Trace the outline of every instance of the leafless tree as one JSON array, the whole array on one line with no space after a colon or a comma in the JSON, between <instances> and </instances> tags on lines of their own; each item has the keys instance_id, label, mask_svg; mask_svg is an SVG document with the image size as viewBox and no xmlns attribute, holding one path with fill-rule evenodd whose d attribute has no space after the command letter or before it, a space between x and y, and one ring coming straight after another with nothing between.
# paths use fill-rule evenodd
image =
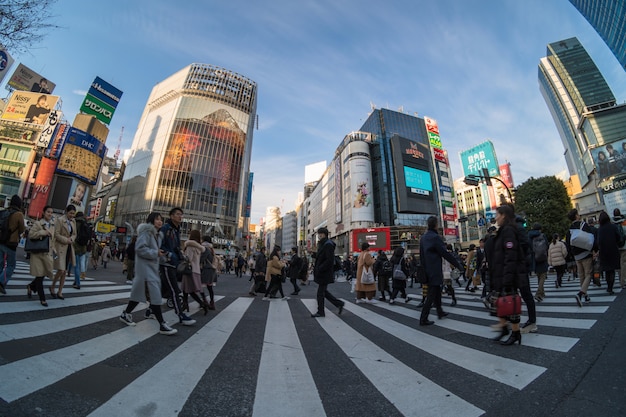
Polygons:
<instances>
[{"instance_id":1,"label":"leafless tree","mask_svg":"<svg viewBox=\"0 0 626 417\"><path fill-rule=\"evenodd\" d=\"M0 44L12 53L25 52L42 40L51 30L60 27L53 23L53 17L51 14L52 7L57 0L0 0Z\"/></svg>"}]
</instances>

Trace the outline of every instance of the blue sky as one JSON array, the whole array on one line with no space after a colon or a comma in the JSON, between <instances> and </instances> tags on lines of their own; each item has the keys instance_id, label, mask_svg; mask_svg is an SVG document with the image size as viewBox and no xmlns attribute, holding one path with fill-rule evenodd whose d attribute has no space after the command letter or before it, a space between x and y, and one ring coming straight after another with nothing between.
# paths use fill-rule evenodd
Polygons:
<instances>
[{"instance_id":1,"label":"blue sky","mask_svg":"<svg viewBox=\"0 0 626 417\"><path fill-rule=\"evenodd\" d=\"M494 142L499 162L511 161L513 177L517 185L533 176L554 175L566 169L560 138L538 88L537 67L548 43L577 36L595 61L620 103L626 101L626 74L602 40L568 0L390 0L386 2L368 0L274 1L235 0L229 1L112 0L103 3L79 0L59 0L54 9L55 23L62 26L25 54L14 54L15 65L20 62L56 83L55 93L62 97L65 116L72 121L92 80L98 76L125 92L112 120L107 145L113 155L123 125L122 152L129 148L152 86L191 63L205 63L225 67L258 82L259 130L255 130L251 169L255 174L251 221L256 224L268 206L282 206L283 213L293 209L297 194L303 188L304 165L331 159L337 145L347 133L359 129L373 105L437 119L444 148L448 149L454 178L462 176L458 153L490 138Z\"/></svg>"}]
</instances>

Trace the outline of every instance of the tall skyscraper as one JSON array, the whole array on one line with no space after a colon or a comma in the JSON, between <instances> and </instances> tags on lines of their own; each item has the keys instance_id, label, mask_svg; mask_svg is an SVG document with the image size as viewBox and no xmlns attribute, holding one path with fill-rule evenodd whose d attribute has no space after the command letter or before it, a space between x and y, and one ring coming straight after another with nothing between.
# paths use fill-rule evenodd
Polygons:
<instances>
[{"instance_id":1,"label":"tall skyscraper","mask_svg":"<svg viewBox=\"0 0 626 417\"><path fill-rule=\"evenodd\" d=\"M180 232L185 236L194 229L210 233L239 244L247 224L245 209L250 185L248 179L257 101L257 84L245 77L225 69L205 64L192 64L158 84L153 88L139 123L132 147L132 153L127 162L116 211L116 224L130 223L134 225L143 222L150 212L157 211L166 215L172 207L181 207L185 214Z\"/></svg>"},{"instance_id":2,"label":"tall skyscraper","mask_svg":"<svg viewBox=\"0 0 626 417\"><path fill-rule=\"evenodd\" d=\"M616 100L604 78L595 64L577 38L571 38L549 44L547 48L547 56L540 59L538 75L540 90L552 115L562 140L565 151L564 154L570 175L579 180L582 191L572 199L582 213L595 213L603 208L601 199L598 192L599 181L612 175L622 174L621 157L613 147L622 149L622 143L616 143L623 138L626 131L626 105L616 105ZM610 158L612 163L610 171L604 169L604 159L608 165Z\"/></svg>"},{"instance_id":3,"label":"tall skyscraper","mask_svg":"<svg viewBox=\"0 0 626 417\"><path fill-rule=\"evenodd\" d=\"M588 21L606 43L609 47L620 63L622 67L626 69L626 0L569 0Z\"/></svg>"}]
</instances>

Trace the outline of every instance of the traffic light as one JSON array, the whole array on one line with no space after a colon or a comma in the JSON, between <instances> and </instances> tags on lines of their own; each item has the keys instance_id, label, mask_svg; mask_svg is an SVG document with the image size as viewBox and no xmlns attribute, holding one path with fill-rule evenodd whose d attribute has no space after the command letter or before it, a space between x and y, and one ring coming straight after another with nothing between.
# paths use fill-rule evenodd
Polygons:
<instances>
[{"instance_id":1,"label":"traffic light","mask_svg":"<svg viewBox=\"0 0 626 417\"><path fill-rule=\"evenodd\" d=\"M467 185L473 186L477 186L480 182L481 178L477 176L473 175L469 175L464 178L464 183Z\"/></svg>"}]
</instances>

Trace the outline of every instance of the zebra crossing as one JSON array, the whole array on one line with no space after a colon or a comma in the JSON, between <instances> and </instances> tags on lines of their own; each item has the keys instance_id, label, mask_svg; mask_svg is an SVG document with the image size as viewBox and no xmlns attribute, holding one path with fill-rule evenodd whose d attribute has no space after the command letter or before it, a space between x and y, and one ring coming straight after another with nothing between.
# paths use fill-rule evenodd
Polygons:
<instances>
[{"instance_id":1,"label":"zebra crossing","mask_svg":"<svg viewBox=\"0 0 626 417\"><path fill-rule=\"evenodd\" d=\"M134 313L137 326L126 327L117 320L127 301L130 287L111 281L88 279L81 284L82 289L65 288L66 300L49 300L50 307L43 309L36 300L26 300L24 287L31 279L27 263L20 261L0 303L0 382L0 415L128 416L168 416L220 415L229 416L331 416L370 415L401 416L479 416L489 412L491 396L477 396L471 388L476 385L505 397L529 388L557 361L562 361L606 312L619 294L607 295L605 288L590 288L591 303L581 308L574 303L578 282L566 281L559 290L546 283L546 299L537 305L539 333L523 334L522 346L501 346L489 340L495 335L488 326L494 322L481 303L480 295L457 290L457 306L449 307L450 297L443 296L444 308L451 315L426 328L419 326L419 288L409 289L410 302L356 304L348 283L339 283L331 290L346 302L342 316L330 305L325 318L311 319L310 314L316 311L315 285L290 300L261 301L259 297L238 296L247 293L247 280L238 289L215 297L218 310L203 318L197 305L191 304L191 313L198 322L194 327L177 326L179 333L172 337L161 336L154 320L141 319L146 305L140 304ZM176 326L178 317L170 310L164 312L165 320ZM65 401L40 401L60 394Z\"/></svg>"}]
</instances>

